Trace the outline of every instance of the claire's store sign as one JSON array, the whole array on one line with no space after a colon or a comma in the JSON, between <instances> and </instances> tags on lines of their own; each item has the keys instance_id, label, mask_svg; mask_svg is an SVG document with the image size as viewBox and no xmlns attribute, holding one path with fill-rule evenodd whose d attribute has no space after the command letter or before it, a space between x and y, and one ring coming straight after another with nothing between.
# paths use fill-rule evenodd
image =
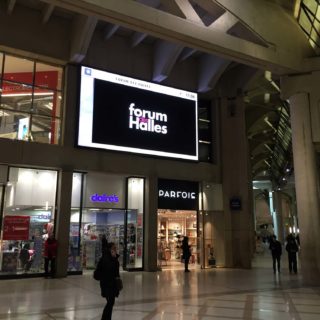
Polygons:
<instances>
[{"instance_id":1,"label":"claire's store sign","mask_svg":"<svg viewBox=\"0 0 320 320\"><path fill-rule=\"evenodd\" d=\"M198 183L189 181L176 180L158 179L158 208L163 209L189 210L198 210Z\"/></svg>"},{"instance_id":2,"label":"claire's store sign","mask_svg":"<svg viewBox=\"0 0 320 320\"><path fill-rule=\"evenodd\" d=\"M100 195L97 193L94 194L90 196L90 201L96 203L118 203L119 201L119 199L117 195L113 194L109 195L105 194Z\"/></svg>"}]
</instances>

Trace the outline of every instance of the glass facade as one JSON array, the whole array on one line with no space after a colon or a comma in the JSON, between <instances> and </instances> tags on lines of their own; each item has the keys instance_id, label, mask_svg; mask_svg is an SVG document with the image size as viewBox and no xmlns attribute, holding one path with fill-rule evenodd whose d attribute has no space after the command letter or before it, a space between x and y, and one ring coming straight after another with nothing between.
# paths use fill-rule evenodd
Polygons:
<instances>
[{"instance_id":1,"label":"glass facade","mask_svg":"<svg viewBox=\"0 0 320 320\"><path fill-rule=\"evenodd\" d=\"M143 240L144 188L144 179L140 178L128 178L127 181L124 177L91 173L86 174L80 173L73 173L72 204L70 227L68 272L79 272L94 269L102 253L101 241L102 237L106 237L107 241L115 243L118 251L120 264L123 269L139 269L143 267ZM125 193L127 183L127 199L125 199Z\"/></svg>"},{"instance_id":2,"label":"glass facade","mask_svg":"<svg viewBox=\"0 0 320 320\"><path fill-rule=\"evenodd\" d=\"M199 161L204 162L212 162L212 134L211 111L211 106L210 102L206 101L199 101L198 114L198 123L199 145Z\"/></svg>"},{"instance_id":3,"label":"glass facade","mask_svg":"<svg viewBox=\"0 0 320 320\"><path fill-rule=\"evenodd\" d=\"M4 198L3 209L1 213L2 221L1 227L0 250L0 274L5 275L10 274L43 273L43 259L42 255L44 243L48 236L54 232L54 228L56 201L57 171L10 167L9 170L9 180L4 189Z\"/></svg>"},{"instance_id":4,"label":"glass facade","mask_svg":"<svg viewBox=\"0 0 320 320\"><path fill-rule=\"evenodd\" d=\"M302 0L300 4L300 8L299 13L297 19L300 26L305 33L308 38L309 42L318 55L320 52L320 5L318 0Z\"/></svg>"},{"instance_id":5,"label":"glass facade","mask_svg":"<svg viewBox=\"0 0 320 320\"><path fill-rule=\"evenodd\" d=\"M0 52L0 138L16 139L21 140L53 144L59 144L60 140L60 126L62 114L61 106L62 96L62 88L63 68L31 60L14 56Z\"/></svg>"}]
</instances>

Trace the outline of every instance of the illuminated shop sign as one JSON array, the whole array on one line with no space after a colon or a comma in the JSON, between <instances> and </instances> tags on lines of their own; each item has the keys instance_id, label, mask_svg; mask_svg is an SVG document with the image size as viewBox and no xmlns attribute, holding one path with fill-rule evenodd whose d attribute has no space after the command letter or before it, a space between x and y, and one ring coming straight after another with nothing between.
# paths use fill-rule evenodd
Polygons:
<instances>
[{"instance_id":1,"label":"illuminated shop sign","mask_svg":"<svg viewBox=\"0 0 320 320\"><path fill-rule=\"evenodd\" d=\"M136 108L134 103L131 103L129 107L129 128L144 131L159 133L163 134L167 134L167 126L158 124L157 125L156 121L163 122L167 122L167 115L162 113Z\"/></svg>"},{"instance_id":2,"label":"illuminated shop sign","mask_svg":"<svg viewBox=\"0 0 320 320\"><path fill-rule=\"evenodd\" d=\"M169 198L173 198L180 199L178 198L189 199L196 199L196 193L194 192L181 191L169 190L159 190L159 197Z\"/></svg>"},{"instance_id":3,"label":"illuminated shop sign","mask_svg":"<svg viewBox=\"0 0 320 320\"><path fill-rule=\"evenodd\" d=\"M158 208L165 209L190 210L197 210L198 206L198 183L189 181L176 180L158 179Z\"/></svg>"},{"instance_id":4,"label":"illuminated shop sign","mask_svg":"<svg viewBox=\"0 0 320 320\"><path fill-rule=\"evenodd\" d=\"M103 202L114 203L118 203L119 201L119 199L117 195L113 194L114 195L110 195L104 194L100 195L96 193L96 194L91 195L90 198L91 202Z\"/></svg>"},{"instance_id":5,"label":"illuminated shop sign","mask_svg":"<svg viewBox=\"0 0 320 320\"><path fill-rule=\"evenodd\" d=\"M158 156L191 160L198 160L198 137L197 94L195 93L156 84L86 67L81 67L81 74L78 139L77 144L80 146Z\"/></svg>"}]
</instances>

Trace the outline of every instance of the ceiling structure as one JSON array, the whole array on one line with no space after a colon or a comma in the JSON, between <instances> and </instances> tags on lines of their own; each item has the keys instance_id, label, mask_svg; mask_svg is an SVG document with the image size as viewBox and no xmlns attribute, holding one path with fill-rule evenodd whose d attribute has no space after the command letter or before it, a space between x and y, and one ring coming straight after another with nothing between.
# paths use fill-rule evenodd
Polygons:
<instances>
[{"instance_id":1,"label":"ceiling structure","mask_svg":"<svg viewBox=\"0 0 320 320\"><path fill-rule=\"evenodd\" d=\"M237 91L241 93L246 104L246 121L252 169L252 179L270 179L275 186L282 186L293 172L289 108L288 103L280 99L280 75L304 71L301 61L318 53L312 49L306 36L306 23L302 23L306 8L311 1L302 1L282 0L241 0L243 6L239 6L239 1L229 0L119 0L100 1L96 0L8 0L1 2L0 12L7 17L17 16L24 10L36 13L39 28L49 26L55 16L70 26L70 49L67 56L59 59L66 63L71 62L80 63L85 58L93 35L98 32L106 41L112 41L117 37L127 38L129 51L143 44L153 48L154 56L153 72L150 81L164 83L174 75L178 64L196 59L198 63L196 91L205 98L211 98L215 96L217 88L227 81L231 82ZM317 18L317 8L312 7L312 11ZM297 18L303 29L299 28ZM318 39L313 41L318 44Z\"/></svg>"}]
</instances>

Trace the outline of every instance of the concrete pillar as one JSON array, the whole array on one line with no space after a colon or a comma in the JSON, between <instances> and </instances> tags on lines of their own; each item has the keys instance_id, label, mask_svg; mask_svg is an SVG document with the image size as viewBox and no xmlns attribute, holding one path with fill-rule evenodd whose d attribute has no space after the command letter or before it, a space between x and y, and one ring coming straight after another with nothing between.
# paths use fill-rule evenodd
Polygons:
<instances>
[{"instance_id":1,"label":"concrete pillar","mask_svg":"<svg viewBox=\"0 0 320 320\"><path fill-rule=\"evenodd\" d=\"M71 208L72 185L73 179L73 171L66 171L62 170L59 175L58 190L58 199L57 212L55 224L56 236L58 243L56 277L65 277L67 274L68 263L69 241L70 226Z\"/></svg>"},{"instance_id":2,"label":"concrete pillar","mask_svg":"<svg viewBox=\"0 0 320 320\"><path fill-rule=\"evenodd\" d=\"M318 171L316 163L316 155L312 137L309 98L309 94L305 93L298 93L290 96L289 100L290 102L293 152L296 190L297 206L300 230L301 250L301 264L303 275L305 282L314 284L319 283L320 257L319 208L319 180Z\"/></svg>"},{"instance_id":3,"label":"concrete pillar","mask_svg":"<svg viewBox=\"0 0 320 320\"><path fill-rule=\"evenodd\" d=\"M278 240L283 244L285 243L284 230L285 225L284 220L282 206L282 195L281 191L278 191L274 192L274 201L276 214L275 217L276 221L274 222L277 223L277 229L278 231L276 235Z\"/></svg>"},{"instance_id":4,"label":"concrete pillar","mask_svg":"<svg viewBox=\"0 0 320 320\"><path fill-rule=\"evenodd\" d=\"M232 100L225 98L221 99L221 151L224 213L225 214L226 264L227 267L235 267L250 268L253 249L253 224L254 226L252 203L252 194L249 189L252 189L252 183L250 179L248 149L245 122L245 107L242 96ZM230 207L230 201L234 197L241 201L241 210L232 210Z\"/></svg>"},{"instance_id":5,"label":"concrete pillar","mask_svg":"<svg viewBox=\"0 0 320 320\"><path fill-rule=\"evenodd\" d=\"M157 216L158 202L158 185L156 176L149 176L146 180L146 193L145 197L146 201L145 212L145 221L144 226L145 230L144 235L145 236L144 243L144 269L147 271L157 271L157 232L158 232L157 228L158 214Z\"/></svg>"}]
</instances>

